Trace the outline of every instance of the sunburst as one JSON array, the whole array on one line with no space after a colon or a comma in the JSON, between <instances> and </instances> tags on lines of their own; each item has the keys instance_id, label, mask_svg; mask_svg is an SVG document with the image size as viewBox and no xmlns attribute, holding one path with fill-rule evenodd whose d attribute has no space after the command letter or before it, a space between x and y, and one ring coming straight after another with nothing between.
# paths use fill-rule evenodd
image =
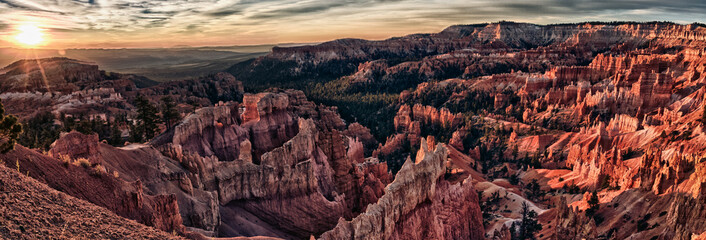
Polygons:
<instances>
[{"instance_id":1,"label":"sunburst","mask_svg":"<svg viewBox=\"0 0 706 240\"><path fill-rule=\"evenodd\" d=\"M43 29L33 24L24 24L18 26L16 35L14 37L15 41L21 46L29 48L39 46L45 42L45 34Z\"/></svg>"}]
</instances>

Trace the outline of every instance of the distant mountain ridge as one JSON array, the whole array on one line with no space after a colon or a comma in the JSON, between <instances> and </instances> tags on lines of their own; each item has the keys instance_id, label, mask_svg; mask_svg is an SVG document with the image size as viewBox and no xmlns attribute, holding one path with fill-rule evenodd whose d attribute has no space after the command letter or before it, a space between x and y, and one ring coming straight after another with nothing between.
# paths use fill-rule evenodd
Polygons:
<instances>
[{"instance_id":1,"label":"distant mountain ridge","mask_svg":"<svg viewBox=\"0 0 706 240\"><path fill-rule=\"evenodd\" d=\"M247 61L234 65L228 71L249 86L249 81L283 82L305 78L322 78L333 79L354 73L360 63L377 60L417 59L469 49L481 49L490 47L507 52L528 50L540 47L557 47L561 48L582 46L595 48L593 51L624 43L644 44L653 39L681 42L706 40L706 28L701 24L696 23L687 25L665 22L615 22L611 23L591 22L572 24L538 25L529 23L499 22L495 23L450 26L438 33L424 34L414 34L377 41L358 39L341 39L310 46L286 47L274 47L271 53L252 61ZM265 81L265 73L271 77Z\"/></svg>"},{"instance_id":2,"label":"distant mountain ridge","mask_svg":"<svg viewBox=\"0 0 706 240\"><path fill-rule=\"evenodd\" d=\"M111 73L100 70L97 64L61 57L54 58L22 60L13 63L5 67L0 70L0 92L20 92L27 91L32 92L36 91L43 92L51 91L58 92L71 92L93 87L99 87L108 82L122 82L118 84L129 84L144 87L153 86L158 83L140 76Z\"/></svg>"}]
</instances>

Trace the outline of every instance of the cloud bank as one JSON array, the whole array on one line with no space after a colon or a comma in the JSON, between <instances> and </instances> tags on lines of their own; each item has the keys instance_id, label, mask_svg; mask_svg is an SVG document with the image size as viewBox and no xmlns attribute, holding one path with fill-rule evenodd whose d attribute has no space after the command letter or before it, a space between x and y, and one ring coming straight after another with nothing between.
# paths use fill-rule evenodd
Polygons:
<instances>
[{"instance_id":1,"label":"cloud bank","mask_svg":"<svg viewBox=\"0 0 706 240\"><path fill-rule=\"evenodd\" d=\"M336 38L351 37L378 39L417 32L436 32L449 25L488 22L507 20L545 24L567 22L627 20L636 21L673 21L682 23L703 22L706 10L706 0L623 0L619 1L599 0L415 0L197 0L0 0L0 37L6 40L15 25L30 22L40 25L52 34L51 45L63 47L91 47L102 46L113 47L168 46L178 44L201 45L217 45L323 41Z\"/></svg>"}]
</instances>

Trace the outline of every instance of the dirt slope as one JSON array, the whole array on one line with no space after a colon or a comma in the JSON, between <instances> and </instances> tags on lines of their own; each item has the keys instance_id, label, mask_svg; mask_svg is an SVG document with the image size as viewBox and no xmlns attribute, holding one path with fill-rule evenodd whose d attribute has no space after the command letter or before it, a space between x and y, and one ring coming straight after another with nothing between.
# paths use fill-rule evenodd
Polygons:
<instances>
[{"instance_id":1,"label":"dirt slope","mask_svg":"<svg viewBox=\"0 0 706 240\"><path fill-rule=\"evenodd\" d=\"M55 190L37 181L4 166L0 166L0 217L0 238L5 239L182 239L169 233L162 232L130 220L120 217L105 209Z\"/></svg>"}]
</instances>

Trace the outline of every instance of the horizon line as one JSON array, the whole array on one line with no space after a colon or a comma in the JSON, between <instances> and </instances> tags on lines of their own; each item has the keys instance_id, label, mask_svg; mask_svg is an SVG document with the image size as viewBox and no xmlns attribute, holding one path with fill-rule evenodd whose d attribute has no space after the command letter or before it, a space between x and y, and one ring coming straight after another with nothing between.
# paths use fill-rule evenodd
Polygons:
<instances>
[{"instance_id":1,"label":"horizon line","mask_svg":"<svg viewBox=\"0 0 706 240\"><path fill-rule=\"evenodd\" d=\"M159 46L151 47L74 47L64 48L40 47L24 48L16 46L0 46L0 49L29 50L42 50L46 51L51 50L61 51L70 50L141 50L164 49L222 48L233 47L250 47L267 46L278 47L278 45L314 45L344 39L356 39L372 41L381 41L393 38L419 34L432 34L441 32L451 27L458 26L485 26L493 24L501 24L505 23L512 24L527 24L539 26L575 25L594 24L612 25L635 24L659 24L657 23L680 25L684 26L691 25L695 25L706 28L706 24L701 22L692 22L688 23L684 21L680 22L676 21L621 21L617 20L609 21L592 21L570 22L559 22L543 24L539 24L530 22L522 22L506 20L502 20L494 22L470 23L462 23L449 25L436 32L412 32L401 35L396 35L378 38L337 37L322 41L300 42L257 43L255 44L226 44L222 45L214 44L200 45L178 44L168 47Z\"/></svg>"}]
</instances>

